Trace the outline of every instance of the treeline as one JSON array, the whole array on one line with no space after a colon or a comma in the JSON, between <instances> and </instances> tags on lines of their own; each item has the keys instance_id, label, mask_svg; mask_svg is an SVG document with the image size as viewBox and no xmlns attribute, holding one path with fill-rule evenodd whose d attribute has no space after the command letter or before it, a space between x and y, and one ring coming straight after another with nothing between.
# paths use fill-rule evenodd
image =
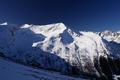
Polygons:
<instances>
[{"instance_id":1,"label":"treeline","mask_svg":"<svg viewBox=\"0 0 120 80\"><path fill-rule=\"evenodd\" d=\"M102 56L98 59L100 60L96 63L98 65L96 66L95 66L98 71L99 72L101 77L100 76L100 80L113 80L113 75L120 75L120 59L118 58L116 58L109 56L106 58Z\"/></svg>"}]
</instances>

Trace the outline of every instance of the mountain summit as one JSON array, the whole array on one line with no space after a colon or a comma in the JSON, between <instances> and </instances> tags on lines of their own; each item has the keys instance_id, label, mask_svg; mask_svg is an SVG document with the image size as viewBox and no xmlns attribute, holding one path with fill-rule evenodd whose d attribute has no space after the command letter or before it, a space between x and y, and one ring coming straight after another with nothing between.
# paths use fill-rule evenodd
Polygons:
<instances>
[{"instance_id":1,"label":"mountain summit","mask_svg":"<svg viewBox=\"0 0 120 80\"><path fill-rule=\"evenodd\" d=\"M119 50L118 45L119 47L119 44L111 43L105 37L107 34L111 36L115 35L118 33L113 34L108 32L100 33L87 32L79 31L77 33L68 28L62 23L55 23L57 24L41 25L32 25L27 24L20 26L14 26L3 24L0 25L0 49L1 55L7 57L12 60L18 62L28 65L38 67L40 68L53 70L58 71L63 73L72 74L81 74L81 72L86 73L94 74L96 75L100 75L98 70L97 70L95 66L95 62L99 61L100 57L102 56L106 58L109 55L119 56L119 52L116 54L114 51L119 51L116 49L113 51L111 48L113 47L117 47ZM120 36L119 34L116 36Z\"/></svg>"}]
</instances>

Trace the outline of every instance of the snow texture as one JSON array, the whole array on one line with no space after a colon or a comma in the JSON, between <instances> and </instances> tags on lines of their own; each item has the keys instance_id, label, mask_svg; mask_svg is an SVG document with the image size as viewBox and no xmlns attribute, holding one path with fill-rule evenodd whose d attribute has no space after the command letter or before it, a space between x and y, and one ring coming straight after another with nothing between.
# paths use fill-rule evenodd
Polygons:
<instances>
[{"instance_id":1,"label":"snow texture","mask_svg":"<svg viewBox=\"0 0 120 80\"><path fill-rule=\"evenodd\" d=\"M51 72L49 71L40 69L36 69L25 66L11 62L7 60L5 60L1 58L0 59L0 79L3 80L86 80L88 79L79 78L75 78L68 76L61 75L60 73L55 72L51 71Z\"/></svg>"}]
</instances>

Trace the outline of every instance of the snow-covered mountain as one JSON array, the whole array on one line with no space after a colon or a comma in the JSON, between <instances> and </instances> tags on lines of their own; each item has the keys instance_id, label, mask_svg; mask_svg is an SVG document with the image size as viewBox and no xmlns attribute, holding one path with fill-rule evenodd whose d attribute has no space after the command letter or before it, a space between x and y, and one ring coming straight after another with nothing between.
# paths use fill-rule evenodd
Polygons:
<instances>
[{"instance_id":1,"label":"snow-covered mountain","mask_svg":"<svg viewBox=\"0 0 120 80\"><path fill-rule=\"evenodd\" d=\"M104 39L108 41L107 45L109 49L109 50L112 55L120 58L120 32L116 32L108 31L107 30L103 32L98 32L99 36L100 36Z\"/></svg>"},{"instance_id":2,"label":"snow-covered mountain","mask_svg":"<svg viewBox=\"0 0 120 80\"><path fill-rule=\"evenodd\" d=\"M96 69L95 64L96 61L99 60L100 56L106 57L111 54L117 56L119 55L119 48L112 50L111 48L115 46L119 47L119 44L111 43L110 45L108 41L107 41L109 37L107 36L108 34L107 33L109 33L111 37L111 33L107 32L104 34L102 33L97 34L97 33L90 32L86 32L80 31L77 33L72 30L71 29L66 27L63 23L59 23L46 25L32 25L27 24L20 26L10 25L6 23L4 23L0 25L0 55L7 57L12 60L18 62L36 67L52 70L58 71L67 74L78 74L85 73L94 74L99 76L99 71ZM118 51L117 54L113 51ZM113 34L116 35L117 33ZM120 38L115 38L118 39Z\"/></svg>"},{"instance_id":3,"label":"snow-covered mountain","mask_svg":"<svg viewBox=\"0 0 120 80\"><path fill-rule=\"evenodd\" d=\"M113 41L119 43L120 43L120 32L115 32L109 31L105 30L107 31L97 33L102 37L108 41Z\"/></svg>"}]
</instances>

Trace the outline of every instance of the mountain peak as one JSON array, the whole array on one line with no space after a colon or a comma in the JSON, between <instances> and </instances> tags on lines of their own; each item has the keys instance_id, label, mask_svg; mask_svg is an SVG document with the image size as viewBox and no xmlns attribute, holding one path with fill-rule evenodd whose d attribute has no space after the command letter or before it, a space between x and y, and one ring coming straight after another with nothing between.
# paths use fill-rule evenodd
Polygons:
<instances>
[{"instance_id":1,"label":"mountain peak","mask_svg":"<svg viewBox=\"0 0 120 80\"><path fill-rule=\"evenodd\" d=\"M22 26L20 27L23 28L28 28L33 25L25 24Z\"/></svg>"},{"instance_id":2,"label":"mountain peak","mask_svg":"<svg viewBox=\"0 0 120 80\"><path fill-rule=\"evenodd\" d=\"M62 23L57 23L55 24L41 25L34 25L30 27L30 30L34 32L36 34L41 34L45 36L55 36L61 33L66 29L67 29L65 25Z\"/></svg>"},{"instance_id":3,"label":"mountain peak","mask_svg":"<svg viewBox=\"0 0 120 80\"><path fill-rule=\"evenodd\" d=\"M8 23L6 22L2 23L0 25L8 25Z\"/></svg>"}]
</instances>

